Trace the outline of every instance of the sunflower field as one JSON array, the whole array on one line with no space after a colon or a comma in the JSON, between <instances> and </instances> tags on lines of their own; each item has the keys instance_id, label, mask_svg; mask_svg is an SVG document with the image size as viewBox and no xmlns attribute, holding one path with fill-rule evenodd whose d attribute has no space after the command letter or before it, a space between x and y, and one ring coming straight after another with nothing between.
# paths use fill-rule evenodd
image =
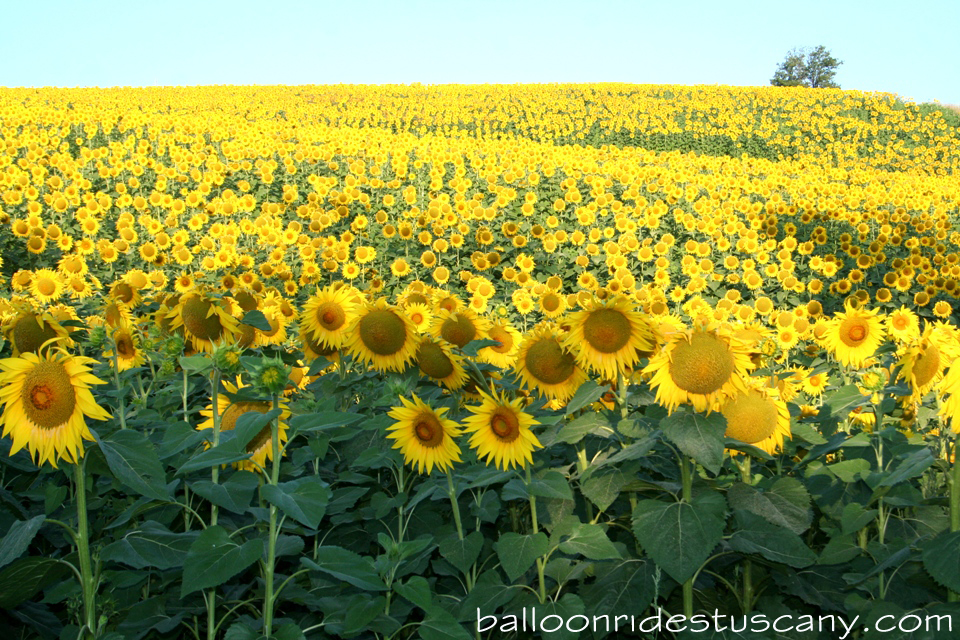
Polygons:
<instances>
[{"instance_id":1,"label":"sunflower field","mask_svg":"<svg viewBox=\"0 0 960 640\"><path fill-rule=\"evenodd\" d=\"M0 628L3 638L237 640L323 638L462 640L477 638L950 639L960 635L960 327L960 114L884 94L822 89L597 84L587 85L242 86L85 89L0 89Z\"/></svg>"}]
</instances>

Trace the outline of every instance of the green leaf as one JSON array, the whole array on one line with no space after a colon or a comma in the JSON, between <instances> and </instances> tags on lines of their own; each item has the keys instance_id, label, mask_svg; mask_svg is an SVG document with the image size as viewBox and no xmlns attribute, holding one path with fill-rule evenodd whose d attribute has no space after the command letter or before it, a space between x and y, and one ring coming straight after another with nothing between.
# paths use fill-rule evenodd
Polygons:
<instances>
[{"instance_id":1,"label":"green leaf","mask_svg":"<svg viewBox=\"0 0 960 640\"><path fill-rule=\"evenodd\" d=\"M731 548L742 553L750 554L757 553L769 560L797 568L803 568L815 563L818 557L796 534L785 528L772 524L760 516L748 511L736 510L734 514L738 527L729 541Z\"/></svg>"},{"instance_id":2,"label":"green leaf","mask_svg":"<svg viewBox=\"0 0 960 640\"><path fill-rule=\"evenodd\" d=\"M242 514L249 508L253 495L259 484L258 476L252 472L240 470L234 473L222 483L214 483L209 480L201 480L190 483L190 488L196 493L216 505L235 513Z\"/></svg>"},{"instance_id":3,"label":"green leaf","mask_svg":"<svg viewBox=\"0 0 960 640\"><path fill-rule=\"evenodd\" d=\"M295 416L289 421L289 426L299 433L305 433L316 432L355 424L368 418L361 414L331 411L328 411Z\"/></svg>"},{"instance_id":4,"label":"green leaf","mask_svg":"<svg viewBox=\"0 0 960 640\"><path fill-rule=\"evenodd\" d=\"M541 622L548 616L559 616L560 621L567 621L584 614L585 606L581 598L573 593L567 592L557 601L550 600L544 605L537 605L537 617ZM559 640L576 640L581 634L568 630L565 626L561 626L557 631L543 634L543 637Z\"/></svg>"},{"instance_id":5,"label":"green leaf","mask_svg":"<svg viewBox=\"0 0 960 640\"><path fill-rule=\"evenodd\" d=\"M671 441L685 454L693 458L713 474L718 474L722 466L724 453L724 434L726 430L726 420L720 412L714 412L709 415L694 412L684 407L661 420L660 427L667 438Z\"/></svg>"},{"instance_id":6,"label":"green leaf","mask_svg":"<svg viewBox=\"0 0 960 640\"><path fill-rule=\"evenodd\" d=\"M140 525L138 529L130 532L120 539L106 546L101 553L101 560L119 562L137 569L152 567L163 570L182 566L190 549L198 537L200 532L174 533L158 522L148 521Z\"/></svg>"},{"instance_id":7,"label":"green leaf","mask_svg":"<svg viewBox=\"0 0 960 640\"><path fill-rule=\"evenodd\" d=\"M5 566L19 557L28 549L29 545L43 524L45 519L42 514L30 519L22 521L18 520L13 523L0 543L0 567Z\"/></svg>"},{"instance_id":8,"label":"green leaf","mask_svg":"<svg viewBox=\"0 0 960 640\"><path fill-rule=\"evenodd\" d=\"M317 549L316 556L316 562L306 557L301 557L301 563L308 568L321 571L364 590L373 591L385 591L387 588L375 570L372 558L362 556L337 546L322 546Z\"/></svg>"},{"instance_id":9,"label":"green leaf","mask_svg":"<svg viewBox=\"0 0 960 640\"><path fill-rule=\"evenodd\" d=\"M312 529L317 529L331 497L331 491L325 482L313 476L309 476L276 485L266 485L261 489L261 493L266 500L280 509L289 517Z\"/></svg>"},{"instance_id":10,"label":"green leaf","mask_svg":"<svg viewBox=\"0 0 960 640\"><path fill-rule=\"evenodd\" d=\"M609 390L608 386L599 385L594 380L589 380L581 384L574 395L568 403L565 412L567 416L597 401L605 392Z\"/></svg>"},{"instance_id":11,"label":"green leaf","mask_svg":"<svg viewBox=\"0 0 960 640\"><path fill-rule=\"evenodd\" d=\"M633 532L649 556L669 575L677 582L683 583L695 573L722 539L726 516L725 512L726 502L719 493L710 492L695 496L690 503L682 502L667 503L656 500L644 500L639 502L633 512Z\"/></svg>"},{"instance_id":12,"label":"green leaf","mask_svg":"<svg viewBox=\"0 0 960 640\"><path fill-rule=\"evenodd\" d=\"M62 580L68 571L67 565L49 558L31 556L18 559L0 572L0 608L10 610L21 603L30 599L39 591L52 583Z\"/></svg>"},{"instance_id":13,"label":"green leaf","mask_svg":"<svg viewBox=\"0 0 960 640\"><path fill-rule=\"evenodd\" d=\"M189 373L202 373L212 368L212 360L208 355L198 354L199 355L187 356L180 356L179 361L180 365L183 370Z\"/></svg>"},{"instance_id":14,"label":"green leaf","mask_svg":"<svg viewBox=\"0 0 960 640\"><path fill-rule=\"evenodd\" d=\"M458 534L453 534L438 545L441 557L465 574L476 561L483 547L484 537L479 531L473 531L460 541Z\"/></svg>"},{"instance_id":15,"label":"green leaf","mask_svg":"<svg viewBox=\"0 0 960 640\"><path fill-rule=\"evenodd\" d=\"M882 487L886 487L893 486L907 480L921 476L935 461L935 460L929 447L924 447L913 452L908 455L901 460L894 470L884 477L878 485Z\"/></svg>"},{"instance_id":16,"label":"green leaf","mask_svg":"<svg viewBox=\"0 0 960 640\"><path fill-rule=\"evenodd\" d=\"M789 529L795 533L800 534L807 530L812 522L813 515L810 496L806 489L795 477L780 477L766 490L762 491L743 483L737 483L731 486L727 493L727 498L731 508L749 511L764 518L769 522Z\"/></svg>"},{"instance_id":17,"label":"green leaf","mask_svg":"<svg viewBox=\"0 0 960 640\"><path fill-rule=\"evenodd\" d=\"M615 468L598 472L591 475L581 484L581 493L595 505L601 511L605 511L618 497L622 488L627 484L628 480L619 468Z\"/></svg>"},{"instance_id":18,"label":"green leaf","mask_svg":"<svg viewBox=\"0 0 960 640\"><path fill-rule=\"evenodd\" d=\"M587 614L591 617L607 615L611 618L621 611L644 611L653 601L655 594L655 568L653 563L648 560L631 559L620 563L598 574L597 581L582 587L582 597L589 606ZM603 624L598 624L597 629L597 637L605 637L608 632Z\"/></svg>"},{"instance_id":19,"label":"green leaf","mask_svg":"<svg viewBox=\"0 0 960 640\"><path fill-rule=\"evenodd\" d=\"M844 535L855 533L874 521L878 512L878 509L865 509L860 503L852 502L844 506L841 516L841 530Z\"/></svg>"},{"instance_id":20,"label":"green leaf","mask_svg":"<svg viewBox=\"0 0 960 640\"><path fill-rule=\"evenodd\" d=\"M255 328L262 331L267 332L271 330L271 325L263 312L257 309L253 309L245 313L241 320L241 323Z\"/></svg>"},{"instance_id":21,"label":"green leaf","mask_svg":"<svg viewBox=\"0 0 960 640\"><path fill-rule=\"evenodd\" d=\"M544 532L530 535L522 535L511 532L501 534L495 548L499 559L510 580L514 582L529 569L538 558L546 554L549 549L549 541Z\"/></svg>"},{"instance_id":22,"label":"green leaf","mask_svg":"<svg viewBox=\"0 0 960 640\"><path fill-rule=\"evenodd\" d=\"M846 460L829 465L824 467L845 483L851 483L856 481L858 474L869 471L871 467L870 463L865 459L854 459Z\"/></svg>"},{"instance_id":23,"label":"green leaf","mask_svg":"<svg viewBox=\"0 0 960 640\"><path fill-rule=\"evenodd\" d=\"M141 433L129 429L116 431L107 438L101 439L95 435L101 450L113 475L128 487L141 495L160 500L171 500L172 497L167 489L165 474L152 443Z\"/></svg>"},{"instance_id":24,"label":"green leaf","mask_svg":"<svg viewBox=\"0 0 960 640\"><path fill-rule=\"evenodd\" d=\"M852 410L858 407L866 405L870 403L870 398L864 395L856 385L852 384L840 388L828 395L824 403L830 410L833 415L839 419L845 419Z\"/></svg>"},{"instance_id":25,"label":"green leaf","mask_svg":"<svg viewBox=\"0 0 960 640\"><path fill-rule=\"evenodd\" d=\"M430 611L433 607L432 590L427 580L421 576L413 576L404 583L395 582L393 586L396 593L408 600L425 611Z\"/></svg>"},{"instance_id":26,"label":"green leaf","mask_svg":"<svg viewBox=\"0 0 960 640\"><path fill-rule=\"evenodd\" d=\"M561 552L576 555L581 555L592 560L605 560L622 558L620 554L609 539L603 527L598 524L579 523L573 527L569 538L559 544L559 548Z\"/></svg>"},{"instance_id":27,"label":"green leaf","mask_svg":"<svg viewBox=\"0 0 960 640\"><path fill-rule=\"evenodd\" d=\"M563 425L560 429L558 435L559 440L568 444L575 444L581 440L586 436L591 434L605 437L609 437L613 432L610 421L600 412L589 412Z\"/></svg>"},{"instance_id":28,"label":"green leaf","mask_svg":"<svg viewBox=\"0 0 960 640\"><path fill-rule=\"evenodd\" d=\"M434 607L429 613L427 617L418 627L419 637L425 640L472 640L473 636L448 612L438 607Z\"/></svg>"},{"instance_id":29,"label":"green leaf","mask_svg":"<svg viewBox=\"0 0 960 640\"><path fill-rule=\"evenodd\" d=\"M573 500L573 492L566 477L561 472L554 470L549 470L540 477L533 478L528 487L528 492L533 495L550 499L569 500Z\"/></svg>"},{"instance_id":30,"label":"green leaf","mask_svg":"<svg viewBox=\"0 0 960 640\"><path fill-rule=\"evenodd\" d=\"M253 539L240 544L232 540L224 528L215 524L201 532L190 548L185 559L180 598L196 591L220 585L243 571L259 559L263 551L263 543L261 539Z\"/></svg>"},{"instance_id":31,"label":"green leaf","mask_svg":"<svg viewBox=\"0 0 960 640\"><path fill-rule=\"evenodd\" d=\"M960 531L955 532L944 532L923 544L922 561L927 572L940 584L955 592L960 592Z\"/></svg>"}]
</instances>

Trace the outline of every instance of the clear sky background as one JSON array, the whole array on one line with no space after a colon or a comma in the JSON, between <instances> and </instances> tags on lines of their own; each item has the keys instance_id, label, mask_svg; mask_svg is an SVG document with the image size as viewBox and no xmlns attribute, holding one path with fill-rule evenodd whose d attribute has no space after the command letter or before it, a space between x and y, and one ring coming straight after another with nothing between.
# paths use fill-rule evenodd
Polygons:
<instances>
[{"instance_id":1,"label":"clear sky background","mask_svg":"<svg viewBox=\"0 0 960 640\"><path fill-rule=\"evenodd\" d=\"M550 0L408 0L400 3L383 0L264 0L122 1L4 0L0 46L0 86L134 86L220 84L451 83L617 82L765 86L791 47L825 45L842 64L835 78L842 88L890 92L915 101L960 104L960 0L789 0Z\"/></svg>"}]
</instances>

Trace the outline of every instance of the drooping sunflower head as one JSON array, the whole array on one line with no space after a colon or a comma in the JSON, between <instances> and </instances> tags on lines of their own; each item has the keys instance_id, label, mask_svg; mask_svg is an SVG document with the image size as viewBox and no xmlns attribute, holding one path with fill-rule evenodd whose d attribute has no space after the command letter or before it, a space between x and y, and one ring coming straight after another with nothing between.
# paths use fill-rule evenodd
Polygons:
<instances>
[{"instance_id":1,"label":"drooping sunflower head","mask_svg":"<svg viewBox=\"0 0 960 640\"><path fill-rule=\"evenodd\" d=\"M468 378L462 363L463 358L453 352L443 341L427 336L422 339L416 353L416 361L421 373L452 390L461 388Z\"/></svg>"},{"instance_id":2,"label":"drooping sunflower head","mask_svg":"<svg viewBox=\"0 0 960 640\"><path fill-rule=\"evenodd\" d=\"M899 377L907 382L912 392L911 396L914 401L919 401L937 384L942 380L947 364L960 356L960 350L955 342L943 332L936 329L934 325L928 324L922 334L906 343L899 361L900 369Z\"/></svg>"},{"instance_id":3,"label":"drooping sunflower head","mask_svg":"<svg viewBox=\"0 0 960 640\"><path fill-rule=\"evenodd\" d=\"M90 373L90 365L95 363L94 359L70 355L62 350L46 350L41 354L25 353L18 357L0 360L0 402L4 407L2 418L4 436L12 437L11 455L26 447L38 465L48 460L55 468L59 459L75 462L83 456L83 440L94 440L85 422L85 417L101 420L109 418L109 414L96 403L89 389L91 385L104 383Z\"/></svg>"},{"instance_id":4,"label":"drooping sunflower head","mask_svg":"<svg viewBox=\"0 0 960 640\"><path fill-rule=\"evenodd\" d=\"M487 333L488 339L495 341L499 344L483 348L478 351L478 360L503 368L508 368L514 366L522 337L520 333L505 319L492 323Z\"/></svg>"},{"instance_id":5,"label":"drooping sunflower head","mask_svg":"<svg viewBox=\"0 0 960 640\"><path fill-rule=\"evenodd\" d=\"M577 364L575 356L563 346L563 336L557 327L544 324L534 329L523 341L519 349L515 370L522 381L528 388L535 389L549 399L564 403L572 397L576 390L587 378L587 373Z\"/></svg>"},{"instance_id":6,"label":"drooping sunflower head","mask_svg":"<svg viewBox=\"0 0 960 640\"><path fill-rule=\"evenodd\" d=\"M650 359L643 373L652 373L651 386L657 389L657 400L671 412L682 404L692 404L697 411L716 411L724 399L743 389L745 376L753 368L748 348L726 330L702 325L693 329L673 334L659 353Z\"/></svg>"},{"instance_id":7,"label":"drooping sunflower head","mask_svg":"<svg viewBox=\"0 0 960 640\"><path fill-rule=\"evenodd\" d=\"M847 305L845 312L838 313L831 323L830 329L823 338L826 346L844 366L862 367L880 345L884 337L883 323L876 310L856 309Z\"/></svg>"},{"instance_id":8,"label":"drooping sunflower head","mask_svg":"<svg viewBox=\"0 0 960 640\"><path fill-rule=\"evenodd\" d=\"M720 409L727 422L726 436L757 447L772 455L782 448L784 439L790 437L790 416L786 403L778 397L775 391L763 386L749 384L746 389L725 400Z\"/></svg>"},{"instance_id":9,"label":"drooping sunflower head","mask_svg":"<svg viewBox=\"0 0 960 640\"><path fill-rule=\"evenodd\" d=\"M480 405L467 407L472 415L464 419L465 431L471 434L469 442L471 448L475 449L479 458L486 460L487 464L494 463L498 469L505 470L516 467L520 468L532 463L532 451L543 447L530 428L539 423L523 410L523 397L508 401L504 395L496 393L490 395L481 392L482 401Z\"/></svg>"},{"instance_id":10,"label":"drooping sunflower head","mask_svg":"<svg viewBox=\"0 0 960 640\"><path fill-rule=\"evenodd\" d=\"M339 362L340 352L338 349L326 346L314 338L312 332L301 324L299 331L299 338L300 344L303 348L304 358L308 363L317 358L322 357L332 362Z\"/></svg>"},{"instance_id":11,"label":"drooping sunflower head","mask_svg":"<svg viewBox=\"0 0 960 640\"><path fill-rule=\"evenodd\" d=\"M182 326L187 337L197 351L211 352L215 341L230 340L238 333L238 322L233 316L230 298L215 298L203 290L194 290L182 295L173 313L173 319L170 326L174 330Z\"/></svg>"},{"instance_id":12,"label":"drooping sunflower head","mask_svg":"<svg viewBox=\"0 0 960 640\"><path fill-rule=\"evenodd\" d=\"M109 360L113 358L116 352L116 365L118 371L124 371L144 364L146 360L145 355L142 350L140 337L131 326L122 326L109 332L111 340L106 343L111 347L103 353L104 358Z\"/></svg>"},{"instance_id":13,"label":"drooping sunflower head","mask_svg":"<svg viewBox=\"0 0 960 640\"><path fill-rule=\"evenodd\" d=\"M317 342L328 347L339 349L345 344L349 327L356 318L356 307L351 289L346 287L335 289L332 285L317 291L315 295L309 298L304 306L300 321L302 327L309 331Z\"/></svg>"},{"instance_id":14,"label":"drooping sunflower head","mask_svg":"<svg viewBox=\"0 0 960 640\"><path fill-rule=\"evenodd\" d=\"M19 312L8 320L4 330L7 340L11 342L13 355L17 356L26 353L37 353L48 341L56 339L61 346L69 346L73 344L70 338L70 332L57 321L52 314L39 312L30 307L25 306L20 308Z\"/></svg>"},{"instance_id":15,"label":"drooping sunflower head","mask_svg":"<svg viewBox=\"0 0 960 640\"><path fill-rule=\"evenodd\" d=\"M414 357L421 338L412 323L401 310L388 304L384 298L375 302L366 304L359 312L349 331L346 347L353 356L381 371L402 371Z\"/></svg>"},{"instance_id":16,"label":"drooping sunflower head","mask_svg":"<svg viewBox=\"0 0 960 640\"><path fill-rule=\"evenodd\" d=\"M633 309L626 298L620 296L591 304L585 309L571 314L569 318L570 331L565 338L564 345L575 354L578 362L581 366L595 372L608 380L613 380L634 366L643 354L649 354L654 349L655 341L653 331L642 315Z\"/></svg>"},{"instance_id":17,"label":"drooping sunflower head","mask_svg":"<svg viewBox=\"0 0 960 640\"><path fill-rule=\"evenodd\" d=\"M416 467L419 473L431 473L435 465L441 472L453 467L453 463L461 461L460 454L461 450L454 439L460 435L460 429L456 422L443 417L447 408L432 408L414 394L412 402L401 396L402 407L396 407L387 414L397 422L389 427L387 437L394 440L393 448L401 450L405 463Z\"/></svg>"},{"instance_id":18,"label":"drooping sunflower head","mask_svg":"<svg viewBox=\"0 0 960 640\"><path fill-rule=\"evenodd\" d=\"M473 340L485 339L489 326L489 322L468 308L456 312L441 311L434 320L431 329L431 334L451 344L461 348Z\"/></svg>"}]
</instances>

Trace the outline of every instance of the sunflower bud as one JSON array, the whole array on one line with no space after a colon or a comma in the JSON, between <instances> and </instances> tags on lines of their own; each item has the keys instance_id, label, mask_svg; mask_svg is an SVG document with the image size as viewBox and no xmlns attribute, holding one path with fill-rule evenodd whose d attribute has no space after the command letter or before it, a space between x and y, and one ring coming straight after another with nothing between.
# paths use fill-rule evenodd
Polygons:
<instances>
[{"instance_id":1,"label":"sunflower bud","mask_svg":"<svg viewBox=\"0 0 960 640\"><path fill-rule=\"evenodd\" d=\"M103 325L93 326L89 332L88 344L95 349L100 349L103 345L106 339L106 330Z\"/></svg>"},{"instance_id":2,"label":"sunflower bud","mask_svg":"<svg viewBox=\"0 0 960 640\"><path fill-rule=\"evenodd\" d=\"M280 395L286 387L290 373L290 368L278 358L272 358L268 359L263 359L261 363L253 372L253 386L254 386L272 396Z\"/></svg>"},{"instance_id":3,"label":"sunflower bud","mask_svg":"<svg viewBox=\"0 0 960 640\"><path fill-rule=\"evenodd\" d=\"M240 357L242 352L240 348L235 344L229 343L223 344L215 344L212 356L215 367L225 375L234 375L240 371L241 367Z\"/></svg>"},{"instance_id":4,"label":"sunflower bud","mask_svg":"<svg viewBox=\"0 0 960 640\"><path fill-rule=\"evenodd\" d=\"M174 333L167 338L163 346L163 351L168 357L173 358L177 357L183 354L183 350L185 345L185 341L182 335Z\"/></svg>"}]
</instances>

